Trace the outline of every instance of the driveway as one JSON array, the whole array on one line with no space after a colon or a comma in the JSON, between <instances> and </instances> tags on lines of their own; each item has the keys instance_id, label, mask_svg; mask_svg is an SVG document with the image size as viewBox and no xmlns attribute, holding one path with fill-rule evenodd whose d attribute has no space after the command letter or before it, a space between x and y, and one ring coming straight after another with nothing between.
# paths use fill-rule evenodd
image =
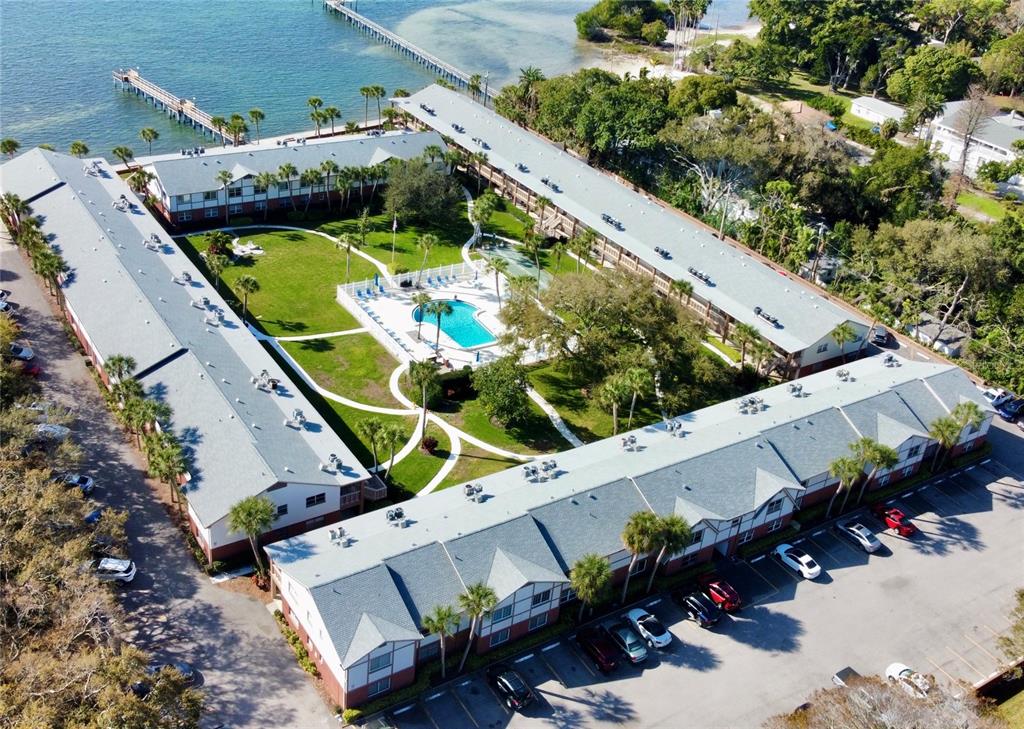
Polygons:
<instances>
[{"instance_id":1,"label":"driveway","mask_svg":"<svg viewBox=\"0 0 1024 729\"><path fill-rule=\"evenodd\" d=\"M107 411L93 377L54 314L50 298L36 280L24 258L4 238L0 242L0 286L11 291L17 318L44 371L42 384L51 397L72 406L79 416L72 429L85 454L82 471L96 477L97 487L92 498L128 511L127 531L130 553L140 569L137 578L122 592L131 630L126 639L162 658L181 658L195 665L201 673L212 727L220 723L230 727L337 727L330 712L279 633L275 620L261 602L216 586L198 568L152 488L167 488L146 481L143 459Z\"/></svg>"}]
</instances>

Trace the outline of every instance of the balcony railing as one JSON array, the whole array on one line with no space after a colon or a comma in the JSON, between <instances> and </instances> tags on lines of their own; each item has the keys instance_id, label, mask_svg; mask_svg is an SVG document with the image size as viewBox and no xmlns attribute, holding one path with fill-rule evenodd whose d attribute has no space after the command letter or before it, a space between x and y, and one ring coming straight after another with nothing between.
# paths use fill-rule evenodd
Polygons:
<instances>
[{"instance_id":1,"label":"balcony railing","mask_svg":"<svg viewBox=\"0 0 1024 729\"><path fill-rule=\"evenodd\" d=\"M373 479L364 485L364 493L366 499L373 500L379 500L387 497L387 486L377 479Z\"/></svg>"},{"instance_id":2,"label":"balcony railing","mask_svg":"<svg viewBox=\"0 0 1024 729\"><path fill-rule=\"evenodd\" d=\"M360 504L360 493L356 491L348 493L343 493L341 496L341 509L351 508Z\"/></svg>"}]
</instances>

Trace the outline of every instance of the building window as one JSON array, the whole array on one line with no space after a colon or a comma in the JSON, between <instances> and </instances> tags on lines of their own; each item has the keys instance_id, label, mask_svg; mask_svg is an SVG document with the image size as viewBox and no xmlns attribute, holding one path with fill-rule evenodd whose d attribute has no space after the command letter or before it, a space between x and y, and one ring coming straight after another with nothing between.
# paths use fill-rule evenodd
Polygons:
<instances>
[{"instance_id":1,"label":"building window","mask_svg":"<svg viewBox=\"0 0 1024 729\"><path fill-rule=\"evenodd\" d=\"M228 194L229 198L242 197L242 189L239 187L228 187Z\"/></svg>"},{"instance_id":2,"label":"building window","mask_svg":"<svg viewBox=\"0 0 1024 729\"><path fill-rule=\"evenodd\" d=\"M372 697L387 691L390 689L391 679L389 676L373 682L368 685L368 697Z\"/></svg>"},{"instance_id":3,"label":"building window","mask_svg":"<svg viewBox=\"0 0 1024 729\"><path fill-rule=\"evenodd\" d=\"M243 209L242 205L238 204L234 204L229 207L229 214L237 214L242 213Z\"/></svg>"},{"instance_id":4,"label":"building window","mask_svg":"<svg viewBox=\"0 0 1024 729\"><path fill-rule=\"evenodd\" d=\"M566 603L572 600L576 599L576 594L572 589L567 587L563 587L559 597L559 603L562 604Z\"/></svg>"},{"instance_id":5,"label":"building window","mask_svg":"<svg viewBox=\"0 0 1024 729\"><path fill-rule=\"evenodd\" d=\"M275 519L280 517L288 514L288 504L278 505Z\"/></svg>"},{"instance_id":6,"label":"building window","mask_svg":"<svg viewBox=\"0 0 1024 729\"><path fill-rule=\"evenodd\" d=\"M490 641L490 645L492 648L508 641L510 636L510 630L506 628L491 635Z\"/></svg>"},{"instance_id":7,"label":"building window","mask_svg":"<svg viewBox=\"0 0 1024 729\"><path fill-rule=\"evenodd\" d=\"M781 528L782 524L782 519L777 519L771 523L768 530L769 533L776 531Z\"/></svg>"},{"instance_id":8,"label":"building window","mask_svg":"<svg viewBox=\"0 0 1024 729\"><path fill-rule=\"evenodd\" d=\"M739 526L741 522L741 517L738 517L731 520L731 526L734 527Z\"/></svg>"},{"instance_id":9,"label":"building window","mask_svg":"<svg viewBox=\"0 0 1024 729\"><path fill-rule=\"evenodd\" d=\"M540 593L533 595L532 600L532 606L535 607L542 604L550 601L551 595L551 590L547 589Z\"/></svg>"},{"instance_id":10,"label":"building window","mask_svg":"<svg viewBox=\"0 0 1024 729\"><path fill-rule=\"evenodd\" d=\"M369 671L370 673L378 671L391 666L392 662L392 652L387 653L371 658L369 662Z\"/></svg>"},{"instance_id":11,"label":"building window","mask_svg":"<svg viewBox=\"0 0 1024 729\"><path fill-rule=\"evenodd\" d=\"M205 218L215 218L219 217L219 208L215 207L205 209Z\"/></svg>"},{"instance_id":12,"label":"building window","mask_svg":"<svg viewBox=\"0 0 1024 729\"><path fill-rule=\"evenodd\" d=\"M175 195L175 201L177 205L182 205L190 203L190 195Z\"/></svg>"},{"instance_id":13,"label":"building window","mask_svg":"<svg viewBox=\"0 0 1024 729\"><path fill-rule=\"evenodd\" d=\"M264 194L267 192L267 188L258 184L254 180L253 186L253 190L254 194Z\"/></svg>"},{"instance_id":14,"label":"building window","mask_svg":"<svg viewBox=\"0 0 1024 729\"><path fill-rule=\"evenodd\" d=\"M218 198L218 191L204 191L203 194L203 201L216 201Z\"/></svg>"},{"instance_id":15,"label":"building window","mask_svg":"<svg viewBox=\"0 0 1024 729\"><path fill-rule=\"evenodd\" d=\"M699 555L697 553L693 553L682 558L680 562L680 566L688 566L694 564L697 560Z\"/></svg>"},{"instance_id":16,"label":"building window","mask_svg":"<svg viewBox=\"0 0 1024 729\"><path fill-rule=\"evenodd\" d=\"M254 208L257 212L266 209L267 205L266 201L256 201L254 204Z\"/></svg>"},{"instance_id":17,"label":"building window","mask_svg":"<svg viewBox=\"0 0 1024 729\"><path fill-rule=\"evenodd\" d=\"M749 542L753 539L753 530L748 530L739 536L737 544L745 544Z\"/></svg>"},{"instance_id":18,"label":"building window","mask_svg":"<svg viewBox=\"0 0 1024 729\"><path fill-rule=\"evenodd\" d=\"M824 344L819 345L817 349L817 353L822 353L828 350L828 343L822 343Z\"/></svg>"},{"instance_id":19,"label":"building window","mask_svg":"<svg viewBox=\"0 0 1024 729\"><path fill-rule=\"evenodd\" d=\"M326 496L324 492L312 496L307 497L305 501L306 504L306 508L311 508L318 505L325 504Z\"/></svg>"},{"instance_id":20,"label":"building window","mask_svg":"<svg viewBox=\"0 0 1024 729\"><path fill-rule=\"evenodd\" d=\"M697 529L699 530L694 530L692 534L691 545L695 545L701 543L703 539L703 529Z\"/></svg>"},{"instance_id":21,"label":"building window","mask_svg":"<svg viewBox=\"0 0 1024 729\"><path fill-rule=\"evenodd\" d=\"M772 501L768 504L767 514L775 513L781 510L783 500L780 498Z\"/></svg>"},{"instance_id":22,"label":"building window","mask_svg":"<svg viewBox=\"0 0 1024 729\"><path fill-rule=\"evenodd\" d=\"M546 612L545 614L537 615L530 619L528 630L531 632L546 625L548 621L548 616Z\"/></svg>"},{"instance_id":23,"label":"building window","mask_svg":"<svg viewBox=\"0 0 1024 729\"><path fill-rule=\"evenodd\" d=\"M187 222L192 220L192 214L189 212L178 213L178 222Z\"/></svg>"},{"instance_id":24,"label":"building window","mask_svg":"<svg viewBox=\"0 0 1024 729\"><path fill-rule=\"evenodd\" d=\"M640 573L644 571L646 567L646 558L642 558L637 560L630 571L630 575L635 575Z\"/></svg>"},{"instance_id":25,"label":"building window","mask_svg":"<svg viewBox=\"0 0 1024 729\"><path fill-rule=\"evenodd\" d=\"M325 523L325 516L319 516L305 521L305 528L308 530L319 526Z\"/></svg>"},{"instance_id":26,"label":"building window","mask_svg":"<svg viewBox=\"0 0 1024 729\"><path fill-rule=\"evenodd\" d=\"M507 619L511 617L513 608L512 605L506 605L494 611L491 617L491 622L494 623Z\"/></svg>"},{"instance_id":27,"label":"building window","mask_svg":"<svg viewBox=\"0 0 1024 729\"><path fill-rule=\"evenodd\" d=\"M440 645L439 641L437 641L427 645L421 645L418 654L418 659L422 661L439 655L440 649Z\"/></svg>"},{"instance_id":28,"label":"building window","mask_svg":"<svg viewBox=\"0 0 1024 729\"><path fill-rule=\"evenodd\" d=\"M905 468L904 468L902 472L902 477L908 477L913 472L914 468L913 466L909 466Z\"/></svg>"},{"instance_id":29,"label":"building window","mask_svg":"<svg viewBox=\"0 0 1024 729\"><path fill-rule=\"evenodd\" d=\"M284 182L278 182L277 186L278 192L283 192L287 193L290 189L290 183L286 181Z\"/></svg>"}]
</instances>

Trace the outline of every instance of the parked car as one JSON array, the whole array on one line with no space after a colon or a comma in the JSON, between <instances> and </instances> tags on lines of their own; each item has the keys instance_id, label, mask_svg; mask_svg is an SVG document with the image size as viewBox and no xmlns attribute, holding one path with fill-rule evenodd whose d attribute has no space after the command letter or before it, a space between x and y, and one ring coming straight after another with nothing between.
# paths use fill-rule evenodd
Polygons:
<instances>
[{"instance_id":1,"label":"parked car","mask_svg":"<svg viewBox=\"0 0 1024 729\"><path fill-rule=\"evenodd\" d=\"M707 574L697 580L706 595L717 605L726 612L736 612L742 607L742 601L737 591L727 582L719 576L712 574Z\"/></svg>"},{"instance_id":2,"label":"parked car","mask_svg":"<svg viewBox=\"0 0 1024 729\"><path fill-rule=\"evenodd\" d=\"M636 664L644 662L647 658L648 653L643 641L629 625L624 623L617 623L606 628L609 637L619 650L631 663Z\"/></svg>"},{"instance_id":3,"label":"parked car","mask_svg":"<svg viewBox=\"0 0 1024 729\"><path fill-rule=\"evenodd\" d=\"M490 684L508 708L513 711L520 711L531 703L535 698L532 690L520 674L506 664L497 664L487 669L487 677Z\"/></svg>"},{"instance_id":4,"label":"parked car","mask_svg":"<svg viewBox=\"0 0 1024 729\"><path fill-rule=\"evenodd\" d=\"M91 508L90 510L83 518L84 523L88 525L96 525L102 516L104 508L94 501L90 501L89 504Z\"/></svg>"},{"instance_id":5,"label":"parked car","mask_svg":"<svg viewBox=\"0 0 1024 729\"><path fill-rule=\"evenodd\" d=\"M718 622L721 616L721 609L707 596L700 592L685 594L680 591L672 595L674 601L680 606L688 619L693 621L702 628L708 628Z\"/></svg>"},{"instance_id":6,"label":"parked car","mask_svg":"<svg viewBox=\"0 0 1024 729\"><path fill-rule=\"evenodd\" d=\"M9 313L13 312L13 306L9 301L5 300L0 300L0 313Z\"/></svg>"},{"instance_id":7,"label":"parked car","mask_svg":"<svg viewBox=\"0 0 1024 729\"><path fill-rule=\"evenodd\" d=\"M836 529L840 536L845 538L856 546L868 553L873 553L879 550L882 546L882 544L871 530L858 521L854 520L837 524Z\"/></svg>"},{"instance_id":8,"label":"parked car","mask_svg":"<svg viewBox=\"0 0 1024 729\"><path fill-rule=\"evenodd\" d=\"M152 662L146 669L147 675L155 677L164 669L174 670L181 674L187 686L194 686L198 680L198 671L189 663L182 661L174 661L170 662ZM131 684L130 689L137 696L144 699L150 694L152 686L149 680L143 680Z\"/></svg>"},{"instance_id":9,"label":"parked car","mask_svg":"<svg viewBox=\"0 0 1024 729\"><path fill-rule=\"evenodd\" d=\"M13 358L27 362L34 358L34 353L30 347L13 343L9 346L9 353Z\"/></svg>"},{"instance_id":10,"label":"parked car","mask_svg":"<svg viewBox=\"0 0 1024 729\"><path fill-rule=\"evenodd\" d=\"M88 495L92 493L95 487L95 482L92 477L78 474L71 473L63 476L60 480L68 487L78 487L84 495Z\"/></svg>"},{"instance_id":11,"label":"parked car","mask_svg":"<svg viewBox=\"0 0 1024 729\"><path fill-rule=\"evenodd\" d=\"M872 344L883 346L889 343L890 339L890 335L887 329L883 326L877 325L870 331L870 340Z\"/></svg>"},{"instance_id":12,"label":"parked car","mask_svg":"<svg viewBox=\"0 0 1024 729\"><path fill-rule=\"evenodd\" d=\"M577 634L576 639L582 651L593 660L595 666L599 671L607 673L618 667L619 652L616 646L610 639L607 633L595 628L583 628Z\"/></svg>"},{"instance_id":13,"label":"parked car","mask_svg":"<svg viewBox=\"0 0 1024 729\"><path fill-rule=\"evenodd\" d=\"M646 642L649 647L660 649L668 648L672 641L672 635L662 624L658 619L643 609L637 608L627 612L623 617Z\"/></svg>"},{"instance_id":14,"label":"parked car","mask_svg":"<svg viewBox=\"0 0 1024 729\"><path fill-rule=\"evenodd\" d=\"M1016 419L1018 415L1024 414L1024 398L1017 398L1005 402L997 407L997 411L1000 416L1008 422L1012 422Z\"/></svg>"},{"instance_id":15,"label":"parked car","mask_svg":"<svg viewBox=\"0 0 1024 729\"><path fill-rule=\"evenodd\" d=\"M133 580L137 572L135 564L129 560L110 558L99 558L90 563L90 567L100 581L113 581L123 584L128 584Z\"/></svg>"},{"instance_id":16,"label":"parked car","mask_svg":"<svg viewBox=\"0 0 1024 729\"><path fill-rule=\"evenodd\" d=\"M787 543L777 545L773 552L783 565L800 574L806 579L812 580L820 576L822 569L808 553Z\"/></svg>"},{"instance_id":17,"label":"parked car","mask_svg":"<svg viewBox=\"0 0 1024 729\"><path fill-rule=\"evenodd\" d=\"M855 682L863 678L857 671L847 666L837 671L832 677L832 681L835 685L843 687L848 687L851 682Z\"/></svg>"},{"instance_id":18,"label":"parked car","mask_svg":"<svg viewBox=\"0 0 1024 729\"><path fill-rule=\"evenodd\" d=\"M920 698L925 698L931 688L931 683L927 677L913 670L904 664L896 662L889 665L886 669L885 675L888 680L898 683L908 694Z\"/></svg>"},{"instance_id":19,"label":"parked car","mask_svg":"<svg viewBox=\"0 0 1024 729\"><path fill-rule=\"evenodd\" d=\"M36 425L35 431L36 435L39 440L54 442L55 443L64 441L70 433L70 429L64 426L47 423L41 423Z\"/></svg>"},{"instance_id":20,"label":"parked car","mask_svg":"<svg viewBox=\"0 0 1024 729\"><path fill-rule=\"evenodd\" d=\"M892 529L897 532L900 536L907 537L913 536L918 530L909 519L899 508L887 506L884 504L876 504L871 509L872 513L888 528Z\"/></svg>"},{"instance_id":21,"label":"parked car","mask_svg":"<svg viewBox=\"0 0 1024 729\"><path fill-rule=\"evenodd\" d=\"M1015 398L1014 394L1002 388L988 388L982 391L982 395L988 400L992 407L997 408L1006 401Z\"/></svg>"},{"instance_id":22,"label":"parked car","mask_svg":"<svg viewBox=\"0 0 1024 729\"><path fill-rule=\"evenodd\" d=\"M0 289L0 301L7 302L11 294L10 290Z\"/></svg>"}]
</instances>

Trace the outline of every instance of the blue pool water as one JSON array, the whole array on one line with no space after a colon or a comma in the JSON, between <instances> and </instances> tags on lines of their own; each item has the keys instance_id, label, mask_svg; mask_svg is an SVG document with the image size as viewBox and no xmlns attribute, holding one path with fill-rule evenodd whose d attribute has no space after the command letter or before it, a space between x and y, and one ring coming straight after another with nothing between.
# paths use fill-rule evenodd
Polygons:
<instances>
[{"instance_id":1,"label":"blue pool water","mask_svg":"<svg viewBox=\"0 0 1024 729\"><path fill-rule=\"evenodd\" d=\"M478 310L476 306L462 301L448 300L453 310L452 314L442 315L440 327L442 331L461 347L466 349L494 343L496 339L492 333L487 329L475 318L475 314ZM418 306L413 313L414 320L418 322L422 319L422 311ZM426 319L427 323L436 322L436 317L428 315Z\"/></svg>"}]
</instances>

